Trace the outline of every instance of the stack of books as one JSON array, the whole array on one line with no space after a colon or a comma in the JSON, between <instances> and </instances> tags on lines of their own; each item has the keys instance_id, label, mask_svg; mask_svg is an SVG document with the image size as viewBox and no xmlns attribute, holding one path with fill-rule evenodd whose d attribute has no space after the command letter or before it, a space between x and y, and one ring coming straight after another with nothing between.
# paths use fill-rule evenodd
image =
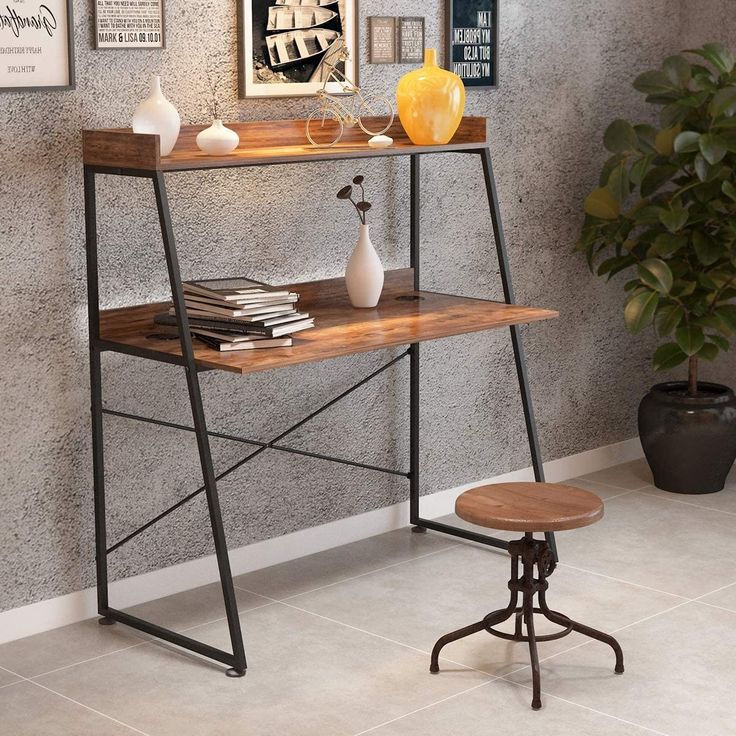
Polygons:
<instances>
[{"instance_id":1,"label":"stack of books","mask_svg":"<svg viewBox=\"0 0 736 736\"><path fill-rule=\"evenodd\" d=\"M245 278L188 281L183 283L186 308L192 334L212 348L222 351L228 351L275 347L290 347L292 342L291 334L314 327L314 319L307 313L298 311L299 294L282 290ZM154 320L157 324L175 328L177 324L173 304L168 312L156 315Z\"/></svg>"}]
</instances>

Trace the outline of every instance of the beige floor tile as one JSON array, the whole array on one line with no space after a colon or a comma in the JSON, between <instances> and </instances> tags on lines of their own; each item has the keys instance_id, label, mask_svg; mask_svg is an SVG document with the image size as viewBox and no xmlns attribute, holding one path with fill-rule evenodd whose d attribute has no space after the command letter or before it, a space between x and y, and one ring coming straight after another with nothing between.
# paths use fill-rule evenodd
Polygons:
<instances>
[{"instance_id":1,"label":"beige floor tile","mask_svg":"<svg viewBox=\"0 0 736 736\"><path fill-rule=\"evenodd\" d=\"M721 492L706 494L686 494L674 493L659 489L654 486L648 486L640 491L669 501L692 505L712 510L736 514L736 484L728 484Z\"/></svg>"},{"instance_id":2,"label":"beige floor tile","mask_svg":"<svg viewBox=\"0 0 736 736\"><path fill-rule=\"evenodd\" d=\"M628 490L636 490L652 483L653 478L645 459L640 459L615 466L599 471L581 476L580 480L588 480Z\"/></svg>"},{"instance_id":3,"label":"beige floor tile","mask_svg":"<svg viewBox=\"0 0 736 736\"><path fill-rule=\"evenodd\" d=\"M9 736L129 736L136 733L140 733L49 691L29 682L22 682L0 690L0 732Z\"/></svg>"},{"instance_id":4,"label":"beige floor tile","mask_svg":"<svg viewBox=\"0 0 736 736\"><path fill-rule=\"evenodd\" d=\"M510 566L508 554L462 544L455 549L290 599L290 604L412 646L428 653L441 635L479 620L491 611L507 606ZM684 600L675 596L659 593L560 566L550 579L549 603L551 607L592 626L607 630L628 624L676 605ZM447 659L494 674L506 673L528 663L527 644L504 641L482 632L446 646L442 653ZM568 648L583 640L574 635L540 645L546 655ZM551 632L559 628L539 619L539 633ZM513 627L509 624L502 628L510 632ZM457 669L448 663L443 669Z\"/></svg>"},{"instance_id":5,"label":"beige floor tile","mask_svg":"<svg viewBox=\"0 0 736 736\"><path fill-rule=\"evenodd\" d=\"M374 570L433 552L451 548L456 542L443 535L431 534L412 534L409 527L385 534L380 535L240 576L235 579L235 584L247 590L276 599L281 599L308 591Z\"/></svg>"},{"instance_id":6,"label":"beige floor tile","mask_svg":"<svg viewBox=\"0 0 736 736\"><path fill-rule=\"evenodd\" d=\"M0 645L0 665L26 677L33 677L53 670L129 647L148 639L146 635L123 625L100 626L95 618ZM209 622L225 615L219 585L208 585L127 609L131 614L148 619L157 624L177 630ZM243 591L237 591L239 610L244 611L269 601Z\"/></svg>"},{"instance_id":7,"label":"beige floor tile","mask_svg":"<svg viewBox=\"0 0 736 736\"><path fill-rule=\"evenodd\" d=\"M542 663L542 687L545 691L594 709L611 714L673 736L726 736L736 732L733 705L734 666L733 653L736 648L736 614L695 603L688 604L617 633L625 654L626 672L622 675L614 675L602 644L595 643L567 652ZM529 670L514 674L511 679L529 682Z\"/></svg>"},{"instance_id":8,"label":"beige floor tile","mask_svg":"<svg viewBox=\"0 0 736 736\"><path fill-rule=\"evenodd\" d=\"M280 604L251 611L243 615L250 669L243 679L227 679L220 668L164 647L151 644L45 676L39 681L58 691L156 736L232 736L239 733L259 735L322 736L353 734L465 690L488 678L468 668L446 678L429 675L424 656L409 649ZM227 629L222 622L197 629L198 635L216 646L227 646Z\"/></svg>"},{"instance_id":9,"label":"beige floor tile","mask_svg":"<svg viewBox=\"0 0 736 736\"><path fill-rule=\"evenodd\" d=\"M593 492L604 500L629 492L629 490L623 488L594 481L586 477L580 477L562 481L563 484L572 486Z\"/></svg>"},{"instance_id":10,"label":"beige floor tile","mask_svg":"<svg viewBox=\"0 0 736 736\"><path fill-rule=\"evenodd\" d=\"M20 678L11 672L0 667L0 687L6 686L11 683L19 681L22 678Z\"/></svg>"},{"instance_id":11,"label":"beige floor tile","mask_svg":"<svg viewBox=\"0 0 736 736\"><path fill-rule=\"evenodd\" d=\"M736 516L671 502L649 495L638 492L612 499L606 504L605 519L594 525L557 536L560 560L567 564L689 598L694 598L736 581L736 568L732 562L736 555ZM716 555L708 550L719 550Z\"/></svg>"},{"instance_id":12,"label":"beige floor tile","mask_svg":"<svg viewBox=\"0 0 736 736\"><path fill-rule=\"evenodd\" d=\"M495 681L385 725L371 732L376 736L481 736L492 734L525 734L542 733L546 736L651 736L652 732L639 727L574 705L551 697L546 697L542 713L532 711L529 706L530 694L528 690L504 681Z\"/></svg>"},{"instance_id":13,"label":"beige floor tile","mask_svg":"<svg viewBox=\"0 0 736 736\"><path fill-rule=\"evenodd\" d=\"M702 602L728 609L728 610L736 612L736 584L734 584L705 596L701 600Z\"/></svg>"}]
</instances>

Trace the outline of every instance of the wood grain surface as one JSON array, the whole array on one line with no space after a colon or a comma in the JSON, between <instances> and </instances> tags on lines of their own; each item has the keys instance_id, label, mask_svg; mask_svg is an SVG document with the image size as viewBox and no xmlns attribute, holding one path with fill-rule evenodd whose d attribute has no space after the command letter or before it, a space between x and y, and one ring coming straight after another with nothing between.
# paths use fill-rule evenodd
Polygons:
<instances>
[{"instance_id":1,"label":"wood grain surface","mask_svg":"<svg viewBox=\"0 0 736 736\"><path fill-rule=\"evenodd\" d=\"M346 128L341 141L332 148L317 148L310 145L306 137L306 120L283 120L225 123L240 135L240 145L233 153L222 156L211 156L204 153L196 146L196 135L208 125L183 126L176 144L170 156L160 157L157 135L135 134L129 129L83 130L84 163L93 166L151 171L183 171L187 170L292 163L302 161L343 159L479 149L487 146L486 117L464 117L454 137L448 144L440 146L414 146L396 117L387 134L395 140L390 148L376 149L368 147L368 136L357 126Z\"/></svg>"},{"instance_id":2,"label":"wood grain surface","mask_svg":"<svg viewBox=\"0 0 736 736\"><path fill-rule=\"evenodd\" d=\"M557 484L530 483L502 483L476 487L461 494L456 501L456 513L460 518L477 525L498 530L528 532L548 532L575 529L595 523L603 517L604 507L600 498L591 492L574 487Z\"/></svg>"},{"instance_id":3,"label":"wood grain surface","mask_svg":"<svg viewBox=\"0 0 736 736\"><path fill-rule=\"evenodd\" d=\"M301 293L299 309L315 317L315 328L294 334L294 347L245 351L238 353L221 353L194 340L197 365L243 374L328 359L418 342L556 317L558 313L547 310L429 292L413 292L413 269L386 272L384 291L377 307L373 309L355 309L350 304L343 278L287 285L289 289ZM182 356L179 341L157 337L165 331L153 322L154 314L168 310L168 304L159 303L102 311L99 337L113 346L132 347L148 351L151 356ZM405 297L420 296L416 300Z\"/></svg>"}]
</instances>

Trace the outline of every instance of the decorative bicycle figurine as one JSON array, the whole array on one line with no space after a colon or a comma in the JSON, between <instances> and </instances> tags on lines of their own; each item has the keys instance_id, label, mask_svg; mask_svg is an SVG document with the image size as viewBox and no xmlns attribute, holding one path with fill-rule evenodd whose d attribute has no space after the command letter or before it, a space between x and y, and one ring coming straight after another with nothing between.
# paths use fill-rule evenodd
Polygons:
<instances>
[{"instance_id":1,"label":"decorative bicycle figurine","mask_svg":"<svg viewBox=\"0 0 736 736\"><path fill-rule=\"evenodd\" d=\"M353 127L357 124L366 134L372 137L384 134L390 127L394 118L394 109L389 99L381 95L365 94L336 67L349 59L349 53L343 38L338 38L328 50L319 67L320 71L325 77L323 87L315 93L320 105L307 119L306 132L309 142L315 147L331 147L338 143L342 136L345 127ZM330 81L339 83L343 91L340 96L327 91L327 85Z\"/></svg>"}]
</instances>

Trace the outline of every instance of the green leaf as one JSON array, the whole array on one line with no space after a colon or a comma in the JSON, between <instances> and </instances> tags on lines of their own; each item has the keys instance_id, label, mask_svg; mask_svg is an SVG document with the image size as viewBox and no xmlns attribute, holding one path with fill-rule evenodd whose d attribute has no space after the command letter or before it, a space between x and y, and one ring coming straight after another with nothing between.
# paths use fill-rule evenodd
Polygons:
<instances>
[{"instance_id":1,"label":"green leaf","mask_svg":"<svg viewBox=\"0 0 736 736\"><path fill-rule=\"evenodd\" d=\"M611 193L617 201L623 203L629 197L630 189L629 175L624 163L622 163L613 170L607 182L606 187Z\"/></svg>"},{"instance_id":2,"label":"green leaf","mask_svg":"<svg viewBox=\"0 0 736 736\"><path fill-rule=\"evenodd\" d=\"M725 352L730 349L730 344L727 339L720 335L714 335L712 334L707 336L709 340L716 344L721 351Z\"/></svg>"},{"instance_id":3,"label":"green leaf","mask_svg":"<svg viewBox=\"0 0 736 736\"><path fill-rule=\"evenodd\" d=\"M702 134L699 139L699 144L700 150L705 160L712 165L719 163L725 156L727 152L727 148L723 140L714 134Z\"/></svg>"},{"instance_id":4,"label":"green leaf","mask_svg":"<svg viewBox=\"0 0 736 736\"><path fill-rule=\"evenodd\" d=\"M721 73L728 74L733 70L734 64L734 59L729 50L723 45L719 43L707 43L699 50L694 51L712 63L715 68Z\"/></svg>"},{"instance_id":5,"label":"green leaf","mask_svg":"<svg viewBox=\"0 0 736 736\"><path fill-rule=\"evenodd\" d=\"M632 165L629 174L631 182L638 186L642 183L642 180L649 170L653 156L649 155L645 155Z\"/></svg>"},{"instance_id":6,"label":"green leaf","mask_svg":"<svg viewBox=\"0 0 736 736\"><path fill-rule=\"evenodd\" d=\"M666 183L670 182L677 173L679 169L675 166L671 165L653 167L643 178L640 188L641 193L643 197L649 197L662 187Z\"/></svg>"},{"instance_id":7,"label":"green leaf","mask_svg":"<svg viewBox=\"0 0 736 736\"><path fill-rule=\"evenodd\" d=\"M660 213L666 211L659 207L650 205L637 210L634 217L634 222L638 225L660 225Z\"/></svg>"},{"instance_id":8,"label":"green leaf","mask_svg":"<svg viewBox=\"0 0 736 736\"><path fill-rule=\"evenodd\" d=\"M699 179L703 182L708 181L712 173L712 170L702 155L698 153L695 158L694 163L694 168Z\"/></svg>"},{"instance_id":9,"label":"green leaf","mask_svg":"<svg viewBox=\"0 0 736 736\"><path fill-rule=\"evenodd\" d=\"M736 305L729 304L720 306L715 310L717 314L731 331L736 331Z\"/></svg>"},{"instance_id":10,"label":"green leaf","mask_svg":"<svg viewBox=\"0 0 736 736\"><path fill-rule=\"evenodd\" d=\"M736 188L729 180L724 180L721 187L722 192L732 200L736 202Z\"/></svg>"},{"instance_id":11,"label":"green leaf","mask_svg":"<svg viewBox=\"0 0 736 736\"><path fill-rule=\"evenodd\" d=\"M736 111L736 87L730 86L718 90L713 96L709 105L709 112L712 117L718 117L723 114L729 117L733 116Z\"/></svg>"},{"instance_id":12,"label":"green leaf","mask_svg":"<svg viewBox=\"0 0 736 736\"><path fill-rule=\"evenodd\" d=\"M662 224L672 233L676 233L684 227L688 220L689 215L688 210L682 207L673 206L671 210L660 209L659 218Z\"/></svg>"},{"instance_id":13,"label":"green leaf","mask_svg":"<svg viewBox=\"0 0 736 736\"><path fill-rule=\"evenodd\" d=\"M698 142L701 134L694 131L684 131L677 136L674 142L674 150L678 153L695 152L699 150Z\"/></svg>"},{"instance_id":14,"label":"green leaf","mask_svg":"<svg viewBox=\"0 0 736 736\"><path fill-rule=\"evenodd\" d=\"M647 290L636 294L627 301L624 312L625 324L630 331L635 334L642 331L645 327L652 323L658 302L659 297L656 291L651 291Z\"/></svg>"},{"instance_id":15,"label":"green leaf","mask_svg":"<svg viewBox=\"0 0 736 736\"><path fill-rule=\"evenodd\" d=\"M655 138L655 147L660 154L664 156L669 156L673 153L674 147L674 141L681 131L681 126L673 123L678 121L671 121L670 126L658 132ZM684 114L688 114L686 110Z\"/></svg>"},{"instance_id":16,"label":"green leaf","mask_svg":"<svg viewBox=\"0 0 736 736\"><path fill-rule=\"evenodd\" d=\"M604 134L604 144L606 149L616 154L621 154L637 150L639 141L638 137L633 127L628 121L621 119L617 119L610 124Z\"/></svg>"},{"instance_id":17,"label":"green leaf","mask_svg":"<svg viewBox=\"0 0 736 736\"><path fill-rule=\"evenodd\" d=\"M674 235L670 233L661 233L655 238L654 245L655 252L660 256L664 258L669 258L682 248L688 244L688 238L686 234Z\"/></svg>"},{"instance_id":18,"label":"green leaf","mask_svg":"<svg viewBox=\"0 0 736 736\"><path fill-rule=\"evenodd\" d=\"M651 258L645 260L637 266L637 272L641 280L649 287L663 294L667 294L673 286L673 276L671 270L667 264L660 259Z\"/></svg>"},{"instance_id":19,"label":"green leaf","mask_svg":"<svg viewBox=\"0 0 736 736\"><path fill-rule=\"evenodd\" d=\"M608 189L604 188L598 188L591 193L585 200L584 205L584 209L586 213L594 217L605 220L614 220L620 215L620 205Z\"/></svg>"},{"instance_id":20,"label":"green leaf","mask_svg":"<svg viewBox=\"0 0 736 736\"><path fill-rule=\"evenodd\" d=\"M684 317L686 311L679 305L675 304L666 306L658 310L656 317L657 328L660 336L665 336L671 333L680 323Z\"/></svg>"},{"instance_id":21,"label":"green leaf","mask_svg":"<svg viewBox=\"0 0 736 736\"><path fill-rule=\"evenodd\" d=\"M689 110L681 104L681 99L666 105L660 110L660 125L665 129L670 129L676 126L678 128L677 133L679 133L681 128L681 123L689 116ZM661 150L662 155L670 155L671 151Z\"/></svg>"},{"instance_id":22,"label":"green leaf","mask_svg":"<svg viewBox=\"0 0 736 736\"><path fill-rule=\"evenodd\" d=\"M625 155L615 154L608 159L604 164L599 179L599 186L604 187L607 183L613 170L627 159Z\"/></svg>"},{"instance_id":23,"label":"green leaf","mask_svg":"<svg viewBox=\"0 0 736 736\"><path fill-rule=\"evenodd\" d=\"M692 69L690 64L685 57L678 55L673 55L664 60L662 67L671 82L684 88L686 87L690 80L692 75Z\"/></svg>"},{"instance_id":24,"label":"green leaf","mask_svg":"<svg viewBox=\"0 0 736 736\"><path fill-rule=\"evenodd\" d=\"M697 353L697 357L709 361L713 361L717 357L719 350L716 344L706 342Z\"/></svg>"},{"instance_id":25,"label":"green leaf","mask_svg":"<svg viewBox=\"0 0 736 736\"><path fill-rule=\"evenodd\" d=\"M634 88L638 91L650 95L666 94L679 91L678 86L672 83L666 74L662 71L655 70L642 73L636 77L633 83Z\"/></svg>"},{"instance_id":26,"label":"green leaf","mask_svg":"<svg viewBox=\"0 0 736 736\"><path fill-rule=\"evenodd\" d=\"M661 371L673 368L687 360L687 355L681 350L677 344L673 343L666 343L657 349L653 357L653 366L655 371Z\"/></svg>"},{"instance_id":27,"label":"green leaf","mask_svg":"<svg viewBox=\"0 0 736 736\"><path fill-rule=\"evenodd\" d=\"M699 231L695 231L692 236L694 249L700 263L706 266L712 265L720 258L723 251L722 246L705 233Z\"/></svg>"},{"instance_id":28,"label":"green leaf","mask_svg":"<svg viewBox=\"0 0 736 736\"><path fill-rule=\"evenodd\" d=\"M694 292L697 287L697 282L679 280L674 285L670 293L671 296L680 298L689 296Z\"/></svg>"},{"instance_id":29,"label":"green leaf","mask_svg":"<svg viewBox=\"0 0 736 736\"><path fill-rule=\"evenodd\" d=\"M678 345L687 356L695 355L702 347L705 340L703 330L699 327L690 325L677 328L675 332L675 337Z\"/></svg>"}]
</instances>

